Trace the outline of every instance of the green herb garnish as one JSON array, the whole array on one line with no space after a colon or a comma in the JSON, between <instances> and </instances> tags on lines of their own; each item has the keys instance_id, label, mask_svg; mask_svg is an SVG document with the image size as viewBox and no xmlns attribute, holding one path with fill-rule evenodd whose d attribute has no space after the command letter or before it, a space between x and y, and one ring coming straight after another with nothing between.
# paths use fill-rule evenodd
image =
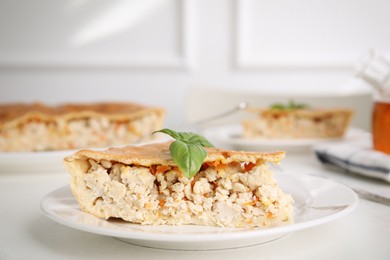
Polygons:
<instances>
[{"instance_id":1,"label":"green herb garnish","mask_svg":"<svg viewBox=\"0 0 390 260\"><path fill-rule=\"evenodd\" d=\"M200 135L194 133L188 132L178 132L165 128L152 133L161 132L167 134L174 138L175 140L169 147L171 156L182 172L184 176L190 179L199 171L201 167L203 162L207 155L207 151L203 147L214 147L206 138Z\"/></svg>"},{"instance_id":2,"label":"green herb garnish","mask_svg":"<svg viewBox=\"0 0 390 260\"><path fill-rule=\"evenodd\" d=\"M303 109L308 107L308 105L307 104L299 103L295 103L295 101L291 100L286 104L278 103L276 103L270 106L271 109L282 110L288 110Z\"/></svg>"}]
</instances>

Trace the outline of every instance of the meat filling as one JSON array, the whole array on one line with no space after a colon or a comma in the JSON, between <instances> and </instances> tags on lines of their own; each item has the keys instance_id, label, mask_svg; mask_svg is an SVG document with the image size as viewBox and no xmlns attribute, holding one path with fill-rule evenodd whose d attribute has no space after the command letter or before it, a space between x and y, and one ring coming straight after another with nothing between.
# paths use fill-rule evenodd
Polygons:
<instances>
[{"instance_id":1,"label":"meat filling","mask_svg":"<svg viewBox=\"0 0 390 260\"><path fill-rule=\"evenodd\" d=\"M250 227L279 225L292 222L291 196L285 194L281 191L266 164L257 165L253 163L236 163L222 164L218 162L203 164L200 171L191 179L185 178L176 166L156 165L148 167L118 163L105 160L97 161L89 159L83 177L85 191L95 199L91 202L95 211L105 218L113 217L136 223L158 225L166 224L171 225L189 224L231 227Z\"/></svg>"}]
</instances>

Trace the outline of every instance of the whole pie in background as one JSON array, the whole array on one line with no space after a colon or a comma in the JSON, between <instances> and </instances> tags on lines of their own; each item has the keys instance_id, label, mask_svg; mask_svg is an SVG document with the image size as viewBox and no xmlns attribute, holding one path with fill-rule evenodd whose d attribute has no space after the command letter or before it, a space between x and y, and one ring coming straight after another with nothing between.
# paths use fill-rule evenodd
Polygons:
<instances>
[{"instance_id":1,"label":"whole pie in background","mask_svg":"<svg viewBox=\"0 0 390 260\"><path fill-rule=\"evenodd\" d=\"M33 103L29 104L21 103L0 104L0 151L6 152L21 151L45 151L75 149L91 147L102 147L122 145L138 142L149 138L152 132L161 128L163 124L165 115L165 110L158 107L150 107L133 103L82 103L64 104L56 106L51 106L40 103Z\"/></svg>"}]
</instances>

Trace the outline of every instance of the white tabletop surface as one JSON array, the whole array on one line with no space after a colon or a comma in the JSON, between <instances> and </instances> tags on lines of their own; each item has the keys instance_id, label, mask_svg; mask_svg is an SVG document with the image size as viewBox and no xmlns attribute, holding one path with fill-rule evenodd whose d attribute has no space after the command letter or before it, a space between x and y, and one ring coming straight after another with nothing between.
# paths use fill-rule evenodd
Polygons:
<instances>
[{"instance_id":1,"label":"white tabletop surface","mask_svg":"<svg viewBox=\"0 0 390 260\"><path fill-rule=\"evenodd\" d=\"M356 209L347 215L325 224L293 233L275 241L260 245L237 249L210 251L177 251L146 248L125 243L114 238L93 234L69 228L57 223L43 215L40 208L40 202L45 195L53 190L68 184L68 176L65 170L57 172L34 172L34 170L11 173L0 169L0 203L1 207L0 228L0 259L160 259L214 259L341 259L390 259L390 207L362 199ZM296 174L314 174L339 179L343 182L347 182L351 177L346 177L339 173L331 173L320 165L311 153L291 153L280 166L286 171L290 171ZM363 179L358 181L367 183L370 189L377 189L389 194L390 184Z\"/></svg>"}]
</instances>

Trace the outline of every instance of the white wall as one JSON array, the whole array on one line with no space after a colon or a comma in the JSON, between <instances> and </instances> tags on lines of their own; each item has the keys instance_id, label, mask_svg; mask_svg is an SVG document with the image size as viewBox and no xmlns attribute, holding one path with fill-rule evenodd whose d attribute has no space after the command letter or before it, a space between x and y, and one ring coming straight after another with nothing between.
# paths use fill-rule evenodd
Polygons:
<instances>
[{"instance_id":1,"label":"white wall","mask_svg":"<svg viewBox=\"0 0 390 260\"><path fill-rule=\"evenodd\" d=\"M21 0L0 0L0 102L23 101L40 101L54 103L74 101L125 100L166 107L168 111L167 127L180 127L186 122L189 96L196 87L220 89L230 91L244 90L255 95L274 95L290 93L297 95L311 93L316 96L324 94L354 93L353 76L353 67L361 53L374 47L387 54L390 50L390 32L387 27L390 22L390 1L380 0L330 0L326 1L250 0L75 0L60 1L46 0L25 1ZM366 106L367 113L357 125L365 127L368 121L370 104L355 104ZM363 85L359 91L367 92Z\"/></svg>"}]
</instances>

